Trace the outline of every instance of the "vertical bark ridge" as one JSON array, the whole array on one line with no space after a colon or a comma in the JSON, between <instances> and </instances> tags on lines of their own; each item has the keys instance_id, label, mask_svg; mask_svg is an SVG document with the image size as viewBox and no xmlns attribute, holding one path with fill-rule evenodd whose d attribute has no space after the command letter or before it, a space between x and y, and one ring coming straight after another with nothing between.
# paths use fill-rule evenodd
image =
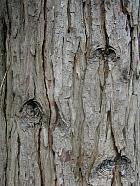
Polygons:
<instances>
[{"instance_id":1,"label":"vertical bark ridge","mask_svg":"<svg viewBox=\"0 0 140 186\"><path fill-rule=\"evenodd\" d=\"M52 7L53 10L54 8L53 2L47 1L45 0L44 3L44 38L42 50L43 60L44 79L45 86L46 90L47 97L49 105L50 115L48 130L48 139L49 157L49 162L51 170L53 170L54 171L50 171L50 178L48 177L50 180L50 184L52 185L56 185L57 183L56 184L55 166L54 159L55 155L53 149L53 131L55 127L56 121L56 111L55 102L53 96L53 85L54 81L51 61L49 55L51 52L49 54L48 43L49 38L52 42L53 33L53 29L52 31L50 38L47 36L49 28L51 30L53 25L48 25L48 21L50 18L48 13ZM51 23L52 24L52 21L50 21ZM46 11L47 9L48 11L48 12ZM50 26L50 28L48 27Z\"/></svg>"}]
</instances>

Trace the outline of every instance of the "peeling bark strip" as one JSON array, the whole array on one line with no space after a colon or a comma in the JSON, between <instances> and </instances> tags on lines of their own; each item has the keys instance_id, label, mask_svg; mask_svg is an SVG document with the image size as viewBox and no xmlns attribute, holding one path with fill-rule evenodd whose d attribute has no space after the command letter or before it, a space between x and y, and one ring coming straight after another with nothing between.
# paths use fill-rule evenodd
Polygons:
<instances>
[{"instance_id":1,"label":"peeling bark strip","mask_svg":"<svg viewBox=\"0 0 140 186\"><path fill-rule=\"evenodd\" d=\"M139 124L140 120L140 60L139 56L140 52L140 4L139 0L39 0L23 0L19 1L13 0L1 0L0 3L0 145L0 186L119 186L140 186L140 128Z\"/></svg>"}]
</instances>

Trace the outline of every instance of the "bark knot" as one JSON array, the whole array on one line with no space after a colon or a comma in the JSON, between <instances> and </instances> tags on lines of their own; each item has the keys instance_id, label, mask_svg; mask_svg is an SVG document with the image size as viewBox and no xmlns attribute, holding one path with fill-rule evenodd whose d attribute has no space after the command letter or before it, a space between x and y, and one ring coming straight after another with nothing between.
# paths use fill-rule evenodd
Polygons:
<instances>
[{"instance_id":1,"label":"bark knot","mask_svg":"<svg viewBox=\"0 0 140 186\"><path fill-rule=\"evenodd\" d=\"M20 127L23 129L33 128L38 125L39 126L40 126L42 122L41 123L42 117L42 111L41 107L39 103L33 99L31 99L29 100L23 104L23 105L20 111L20 118L21 122L20 123Z\"/></svg>"},{"instance_id":2,"label":"bark knot","mask_svg":"<svg viewBox=\"0 0 140 186\"><path fill-rule=\"evenodd\" d=\"M131 160L127 157L123 155L124 156L117 155L119 156L117 156L113 159L106 159L104 160L94 168L92 172L90 178L91 176L91 179L95 177L96 177L96 175L106 176L107 175L111 175L114 173L112 172L117 170L119 172L120 176L124 177L130 174L131 170L130 171L131 167Z\"/></svg>"}]
</instances>

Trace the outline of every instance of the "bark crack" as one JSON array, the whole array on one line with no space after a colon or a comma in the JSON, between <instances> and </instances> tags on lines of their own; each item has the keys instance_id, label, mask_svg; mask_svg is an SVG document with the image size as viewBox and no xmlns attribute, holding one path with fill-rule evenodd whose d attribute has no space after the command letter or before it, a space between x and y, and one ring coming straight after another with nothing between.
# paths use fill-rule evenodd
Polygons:
<instances>
[{"instance_id":1,"label":"bark crack","mask_svg":"<svg viewBox=\"0 0 140 186\"><path fill-rule=\"evenodd\" d=\"M70 8L71 0L68 0L67 7L67 13L68 23L68 27L67 32L70 33L71 29L71 15Z\"/></svg>"},{"instance_id":2,"label":"bark crack","mask_svg":"<svg viewBox=\"0 0 140 186\"><path fill-rule=\"evenodd\" d=\"M128 15L129 15L129 13L127 9L128 3L128 1L126 0L120 0L120 4L123 14Z\"/></svg>"},{"instance_id":3,"label":"bark crack","mask_svg":"<svg viewBox=\"0 0 140 186\"><path fill-rule=\"evenodd\" d=\"M106 14L105 5L105 1L103 0L101 3L101 22L103 27L105 40L105 50L109 48L109 38L107 33L106 22Z\"/></svg>"},{"instance_id":4,"label":"bark crack","mask_svg":"<svg viewBox=\"0 0 140 186\"><path fill-rule=\"evenodd\" d=\"M40 173L41 182L41 186L44 186L43 171L42 170L41 159L40 148L41 142L40 137L41 139L41 128L39 129L38 138L38 162Z\"/></svg>"},{"instance_id":5,"label":"bark crack","mask_svg":"<svg viewBox=\"0 0 140 186\"><path fill-rule=\"evenodd\" d=\"M111 109L108 113L108 117L110 122L111 134L112 139L114 147L115 153L116 151L116 155L117 159L119 157L121 157L121 152L118 151L118 147L117 147L115 138L112 126L112 121L111 117L112 119L111 114ZM121 176L119 172L118 171L117 169L116 171L116 164L115 167L113 170L113 176L111 182L111 186L113 186L114 185L116 176L118 176L118 179L121 185Z\"/></svg>"},{"instance_id":6,"label":"bark crack","mask_svg":"<svg viewBox=\"0 0 140 186\"><path fill-rule=\"evenodd\" d=\"M5 70L5 74L3 79L1 83L0 89L0 93L2 96L3 85L5 89L4 90L3 106L3 110L5 121L5 140L6 154L5 171L4 169L5 173L5 186L7 185L7 175L8 159L8 148L7 133L8 135L7 128L7 119L6 108L7 110L6 106L7 102L6 104L7 98L7 74L10 67L10 65L6 70L6 60L7 56L6 51L6 47L7 31L7 26L5 21L3 17L2 21L3 27L3 39L2 37L3 43L3 55L4 65L3 63ZM1 102L1 98L0 100Z\"/></svg>"},{"instance_id":7,"label":"bark crack","mask_svg":"<svg viewBox=\"0 0 140 186\"><path fill-rule=\"evenodd\" d=\"M50 120L51 116L51 109L50 102L48 96L47 87L46 83L46 79L45 76L46 78L45 71L45 51L46 37L47 24L46 21L47 21L46 19L46 15L45 11L46 13L46 8L47 0L44 0L44 37L42 47L42 63L43 61L42 66L44 78L44 83L46 92L46 96L48 101L50 114L49 115L49 125L50 127L50 123L51 119Z\"/></svg>"},{"instance_id":8,"label":"bark crack","mask_svg":"<svg viewBox=\"0 0 140 186\"><path fill-rule=\"evenodd\" d=\"M9 21L7 23L7 30L10 37L11 33L11 22L9 12L10 12L9 9L8 4L8 0L5 0L6 7L5 11L6 9L6 14L5 15L6 17L4 18L8 18L5 20Z\"/></svg>"},{"instance_id":9,"label":"bark crack","mask_svg":"<svg viewBox=\"0 0 140 186\"><path fill-rule=\"evenodd\" d=\"M115 138L112 126L112 122L111 119L112 121L111 116L111 111L109 112L108 113L109 116L108 117L110 121L111 134L114 147L114 151L115 149L117 156L119 154L117 145L116 144Z\"/></svg>"},{"instance_id":10,"label":"bark crack","mask_svg":"<svg viewBox=\"0 0 140 186\"><path fill-rule=\"evenodd\" d=\"M7 93L7 82L6 80L5 91L4 102L4 106L3 111L4 109L5 124L6 124L5 129L5 138L6 152L6 157L5 172L5 186L7 186L7 175L8 161L8 144L7 137L8 131L7 126L7 122L6 107Z\"/></svg>"},{"instance_id":11,"label":"bark crack","mask_svg":"<svg viewBox=\"0 0 140 186\"><path fill-rule=\"evenodd\" d=\"M17 138L18 148L17 158L18 164L17 162L18 166L18 183L20 186L20 146L21 146L19 134Z\"/></svg>"},{"instance_id":12,"label":"bark crack","mask_svg":"<svg viewBox=\"0 0 140 186\"><path fill-rule=\"evenodd\" d=\"M44 83L46 92L47 102L48 100L49 112L48 127L48 142L49 154L49 158L50 166L52 166L51 164L52 160L51 155L53 155L53 166L54 172L56 168L54 161L55 153L52 148L53 142L52 130L51 125L51 119L52 115L51 108L51 102L50 102L48 93L46 81L45 66L45 60L46 56L45 55L46 39L47 35L46 37L47 27L47 17L46 13L47 7L47 0L44 0L44 35L42 47L42 61L43 61L42 65L44 77ZM53 181L52 178L53 180L53 176L51 171L50 176L51 176L50 180ZM56 179L56 172L55 172L55 176L54 176ZM55 179L55 184L57 185L56 181ZM41 178L42 180L44 179L42 178ZM43 184L41 185L43 186Z\"/></svg>"}]
</instances>

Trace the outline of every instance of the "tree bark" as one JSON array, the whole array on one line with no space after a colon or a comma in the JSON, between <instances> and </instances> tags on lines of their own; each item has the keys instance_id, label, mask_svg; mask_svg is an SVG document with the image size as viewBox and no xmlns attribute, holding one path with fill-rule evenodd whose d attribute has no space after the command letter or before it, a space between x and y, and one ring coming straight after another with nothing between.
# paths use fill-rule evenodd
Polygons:
<instances>
[{"instance_id":1,"label":"tree bark","mask_svg":"<svg viewBox=\"0 0 140 186\"><path fill-rule=\"evenodd\" d=\"M139 0L31 0L1 0L0 3L0 145L0 186L140 186L140 113L140 60L139 56L140 50L140 4Z\"/></svg>"}]
</instances>

